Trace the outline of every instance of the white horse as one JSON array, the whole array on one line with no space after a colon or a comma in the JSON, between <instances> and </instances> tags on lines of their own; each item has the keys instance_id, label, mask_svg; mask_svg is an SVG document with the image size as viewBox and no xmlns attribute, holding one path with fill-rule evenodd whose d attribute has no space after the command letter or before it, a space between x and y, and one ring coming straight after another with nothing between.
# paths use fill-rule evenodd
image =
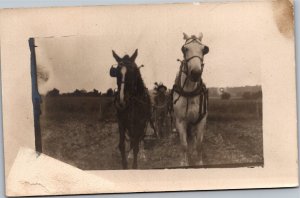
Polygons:
<instances>
[{"instance_id":1,"label":"white horse","mask_svg":"<svg viewBox=\"0 0 300 198\"><path fill-rule=\"evenodd\" d=\"M182 51L184 59L181 62L180 70L177 75L173 89L173 106L177 132L179 132L181 145L182 147L181 166L203 165L202 156L202 142L205 131L208 112L207 110L208 100L208 92L205 85L202 80L202 74L204 66L204 55L209 52L209 48L201 43L203 35L201 32L198 36L193 35L189 36L183 32L185 43L182 47ZM193 153L197 153L196 160L194 160Z\"/></svg>"}]
</instances>

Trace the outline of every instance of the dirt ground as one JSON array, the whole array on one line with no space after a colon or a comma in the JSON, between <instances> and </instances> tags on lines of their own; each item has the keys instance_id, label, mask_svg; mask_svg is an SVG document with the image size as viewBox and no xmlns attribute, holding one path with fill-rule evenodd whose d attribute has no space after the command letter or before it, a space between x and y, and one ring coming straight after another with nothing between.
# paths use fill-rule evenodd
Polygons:
<instances>
[{"instance_id":1,"label":"dirt ground","mask_svg":"<svg viewBox=\"0 0 300 198\"><path fill-rule=\"evenodd\" d=\"M42 135L43 153L84 170L89 170L122 169L120 153L118 149L118 144L119 136L116 122L112 120L104 120L100 121L96 114L69 114L64 113L52 115L41 116L40 122ZM250 167L263 165L263 148L262 125L262 119L250 118L252 119L233 119L221 121L220 120L208 119L207 126L207 131L204 138L203 147L204 151L203 155L204 167L235 167L246 166ZM139 169L164 168L172 168L180 166L180 147L178 134L171 131L170 127L164 127L164 131L170 132L168 136L159 140L147 135L145 142L145 154L146 158L139 157L138 163ZM149 130L148 134L152 133L150 127ZM128 162L131 163L131 158Z\"/></svg>"}]
</instances>

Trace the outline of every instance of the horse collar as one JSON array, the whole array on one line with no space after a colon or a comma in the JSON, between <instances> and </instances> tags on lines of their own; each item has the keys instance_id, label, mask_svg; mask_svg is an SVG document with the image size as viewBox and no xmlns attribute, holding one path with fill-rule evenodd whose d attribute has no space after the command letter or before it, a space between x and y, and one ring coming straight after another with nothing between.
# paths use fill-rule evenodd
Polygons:
<instances>
[{"instance_id":1,"label":"horse collar","mask_svg":"<svg viewBox=\"0 0 300 198\"><path fill-rule=\"evenodd\" d=\"M176 83L173 87L173 90L181 96L186 97L193 97L198 96L204 92L204 87L202 83L198 83L197 88L194 90L190 92L189 91L185 91L184 88Z\"/></svg>"}]
</instances>

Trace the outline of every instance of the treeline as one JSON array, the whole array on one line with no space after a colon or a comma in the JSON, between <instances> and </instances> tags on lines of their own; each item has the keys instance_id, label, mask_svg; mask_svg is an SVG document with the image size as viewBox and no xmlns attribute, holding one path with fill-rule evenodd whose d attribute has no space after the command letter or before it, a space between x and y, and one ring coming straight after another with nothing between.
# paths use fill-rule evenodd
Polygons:
<instances>
[{"instance_id":1,"label":"treeline","mask_svg":"<svg viewBox=\"0 0 300 198\"><path fill-rule=\"evenodd\" d=\"M257 99L262 98L262 91L259 91L255 92L244 92L242 96L244 100L245 99Z\"/></svg>"},{"instance_id":2,"label":"treeline","mask_svg":"<svg viewBox=\"0 0 300 198\"><path fill-rule=\"evenodd\" d=\"M224 88L216 87L209 87L209 93L211 97L220 97L221 93L224 91L225 91L231 95L231 97L238 98L244 98L244 94L248 92L249 92L251 96L252 93L257 93L261 91L262 89L260 85L255 85L257 86L249 86L231 87L222 87ZM226 94L225 95L226 97Z\"/></svg>"},{"instance_id":3,"label":"treeline","mask_svg":"<svg viewBox=\"0 0 300 198\"><path fill-rule=\"evenodd\" d=\"M247 100L254 99L261 99L262 97L262 91L252 92L247 92L249 91L245 92L242 93L240 98L243 99ZM225 92L225 90L220 96L221 99L226 100L230 99L231 98L231 94L229 92Z\"/></svg>"},{"instance_id":4,"label":"treeline","mask_svg":"<svg viewBox=\"0 0 300 198\"><path fill-rule=\"evenodd\" d=\"M110 88L104 93L97 91L99 90L93 89L92 91L88 92L86 90L82 89L83 90L76 89L75 91L68 93L60 93L59 89L54 88L46 93L45 97L71 96L74 97L112 97L115 95L115 91L111 88ZM262 92L260 88L260 90L239 92L235 93L232 93L231 90L222 90L222 93L216 93L218 92L214 89L209 88L209 96L212 97L221 97L219 98L225 100L233 98L248 99L258 99L262 98Z\"/></svg>"},{"instance_id":5,"label":"treeline","mask_svg":"<svg viewBox=\"0 0 300 198\"><path fill-rule=\"evenodd\" d=\"M87 92L87 91L83 89L81 90L77 89L73 92L67 93L59 93L61 92L57 89L55 88L47 92L45 96L48 97L68 96L77 97L102 97L100 96L106 97L110 97L114 96L115 93L113 89L109 88L105 93L100 92L94 88L93 91Z\"/></svg>"}]
</instances>

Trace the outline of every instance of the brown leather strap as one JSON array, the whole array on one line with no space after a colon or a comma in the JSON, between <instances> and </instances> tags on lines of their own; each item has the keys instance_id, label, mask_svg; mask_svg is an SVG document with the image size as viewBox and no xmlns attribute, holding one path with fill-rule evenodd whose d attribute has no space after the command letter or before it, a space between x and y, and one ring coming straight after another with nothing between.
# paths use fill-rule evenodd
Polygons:
<instances>
[{"instance_id":1,"label":"brown leather strap","mask_svg":"<svg viewBox=\"0 0 300 198\"><path fill-rule=\"evenodd\" d=\"M204 117L207 113L208 105L207 107L208 103L208 92L206 88L205 89L200 96L199 110L199 114L198 117L196 121L191 123L191 125L195 125L199 123Z\"/></svg>"},{"instance_id":2,"label":"brown leather strap","mask_svg":"<svg viewBox=\"0 0 300 198\"><path fill-rule=\"evenodd\" d=\"M173 90L181 96L186 97L193 97L198 96L204 91L202 90L203 88L201 84L203 83L199 83L197 87L194 91L190 92L185 91L180 85L179 87L176 83L173 87Z\"/></svg>"}]
</instances>

